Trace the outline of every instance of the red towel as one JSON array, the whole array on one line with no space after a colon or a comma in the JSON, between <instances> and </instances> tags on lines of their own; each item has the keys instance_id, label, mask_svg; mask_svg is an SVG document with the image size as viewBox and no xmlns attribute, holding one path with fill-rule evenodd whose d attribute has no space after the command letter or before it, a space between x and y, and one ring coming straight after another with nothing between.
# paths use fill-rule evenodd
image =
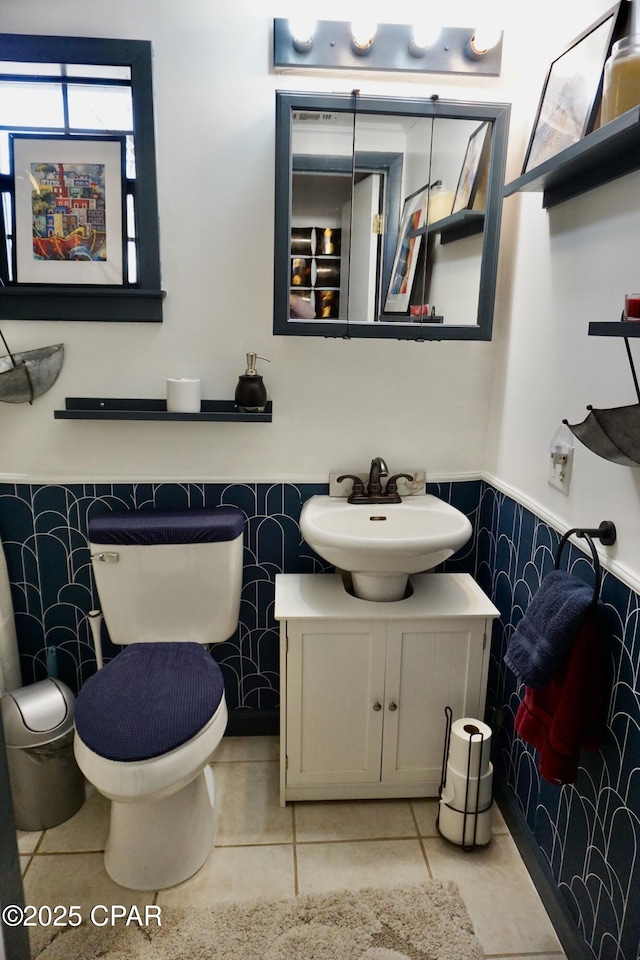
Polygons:
<instances>
[{"instance_id":1,"label":"red towel","mask_svg":"<svg viewBox=\"0 0 640 960\"><path fill-rule=\"evenodd\" d=\"M604 667L603 646L598 626L597 611L589 610L583 619L569 654L547 686L533 690L527 686L515 720L515 727L520 736L539 751L539 770L544 779L555 784L576 783L580 750L598 751L601 742L605 703L603 681Z\"/></svg>"}]
</instances>

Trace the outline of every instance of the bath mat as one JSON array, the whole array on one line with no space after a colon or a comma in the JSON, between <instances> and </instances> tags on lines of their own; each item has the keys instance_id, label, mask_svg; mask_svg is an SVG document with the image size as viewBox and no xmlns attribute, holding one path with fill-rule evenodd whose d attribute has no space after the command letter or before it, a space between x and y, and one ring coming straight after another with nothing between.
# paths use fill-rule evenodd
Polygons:
<instances>
[{"instance_id":1,"label":"bath mat","mask_svg":"<svg viewBox=\"0 0 640 960\"><path fill-rule=\"evenodd\" d=\"M210 907L162 908L162 927L122 927L98 928L87 925L67 929L45 945L32 943L33 960L163 960L481 960L485 957L455 883L430 881L417 885L302 895L292 899L221 903Z\"/></svg>"}]
</instances>

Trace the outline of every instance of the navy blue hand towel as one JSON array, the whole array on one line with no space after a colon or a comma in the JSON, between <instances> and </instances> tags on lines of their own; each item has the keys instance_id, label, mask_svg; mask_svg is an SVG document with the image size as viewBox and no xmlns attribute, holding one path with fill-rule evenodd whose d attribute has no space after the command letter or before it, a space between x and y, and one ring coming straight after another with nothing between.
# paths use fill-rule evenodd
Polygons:
<instances>
[{"instance_id":1,"label":"navy blue hand towel","mask_svg":"<svg viewBox=\"0 0 640 960\"><path fill-rule=\"evenodd\" d=\"M513 673L533 689L544 687L549 682L571 648L579 627L593 599L593 589L565 571L556 570L546 576L531 601L523 617L510 639L504 661Z\"/></svg>"}]
</instances>

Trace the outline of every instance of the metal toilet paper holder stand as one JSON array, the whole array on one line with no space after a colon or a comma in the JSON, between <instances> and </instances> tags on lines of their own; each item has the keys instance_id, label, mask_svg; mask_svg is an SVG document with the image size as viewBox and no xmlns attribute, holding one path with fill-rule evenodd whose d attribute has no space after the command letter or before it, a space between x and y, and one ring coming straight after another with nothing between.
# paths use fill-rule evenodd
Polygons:
<instances>
[{"instance_id":1,"label":"metal toilet paper holder stand","mask_svg":"<svg viewBox=\"0 0 640 960\"><path fill-rule=\"evenodd\" d=\"M476 841L479 815L488 811L493 803L491 798L488 805L482 809L478 809L479 805L480 780L481 776L484 739L484 733L479 729L475 732L471 732L469 738L467 764L467 775L465 789L465 802L463 811L459 811L444 801L445 805L450 809L463 813L462 840L461 848L465 852L470 852L478 845ZM441 802L446 778L446 768L449 755L453 716L451 707L445 706L446 722L443 757L439 795ZM474 743L480 746L478 753L478 767L476 777L476 792L475 799L470 797L471 763L472 750ZM467 823L470 816L474 817L473 826L473 839L471 845L464 842L467 831ZM436 828L438 832L444 839L449 839L441 833L439 825L440 813L440 805L436 821Z\"/></svg>"}]
</instances>

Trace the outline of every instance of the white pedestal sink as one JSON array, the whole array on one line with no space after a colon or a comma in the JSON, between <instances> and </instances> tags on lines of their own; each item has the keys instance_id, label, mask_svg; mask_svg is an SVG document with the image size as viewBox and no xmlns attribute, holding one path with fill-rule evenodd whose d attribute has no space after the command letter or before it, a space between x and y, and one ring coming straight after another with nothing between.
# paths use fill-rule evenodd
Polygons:
<instances>
[{"instance_id":1,"label":"white pedestal sink","mask_svg":"<svg viewBox=\"0 0 640 960\"><path fill-rule=\"evenodd\" d=\"M472 528L468 518L456 508L434 496L428 494L408 497L398 504L349 504L346 499L324 496L313 496L303 506L300 519L301 532L307 543L324 559L337 568L351 573L356 597L377 601L394 601L404 598L409 575L430 570L451 556L470 539Z\"/></svg>"}]
</instances>

